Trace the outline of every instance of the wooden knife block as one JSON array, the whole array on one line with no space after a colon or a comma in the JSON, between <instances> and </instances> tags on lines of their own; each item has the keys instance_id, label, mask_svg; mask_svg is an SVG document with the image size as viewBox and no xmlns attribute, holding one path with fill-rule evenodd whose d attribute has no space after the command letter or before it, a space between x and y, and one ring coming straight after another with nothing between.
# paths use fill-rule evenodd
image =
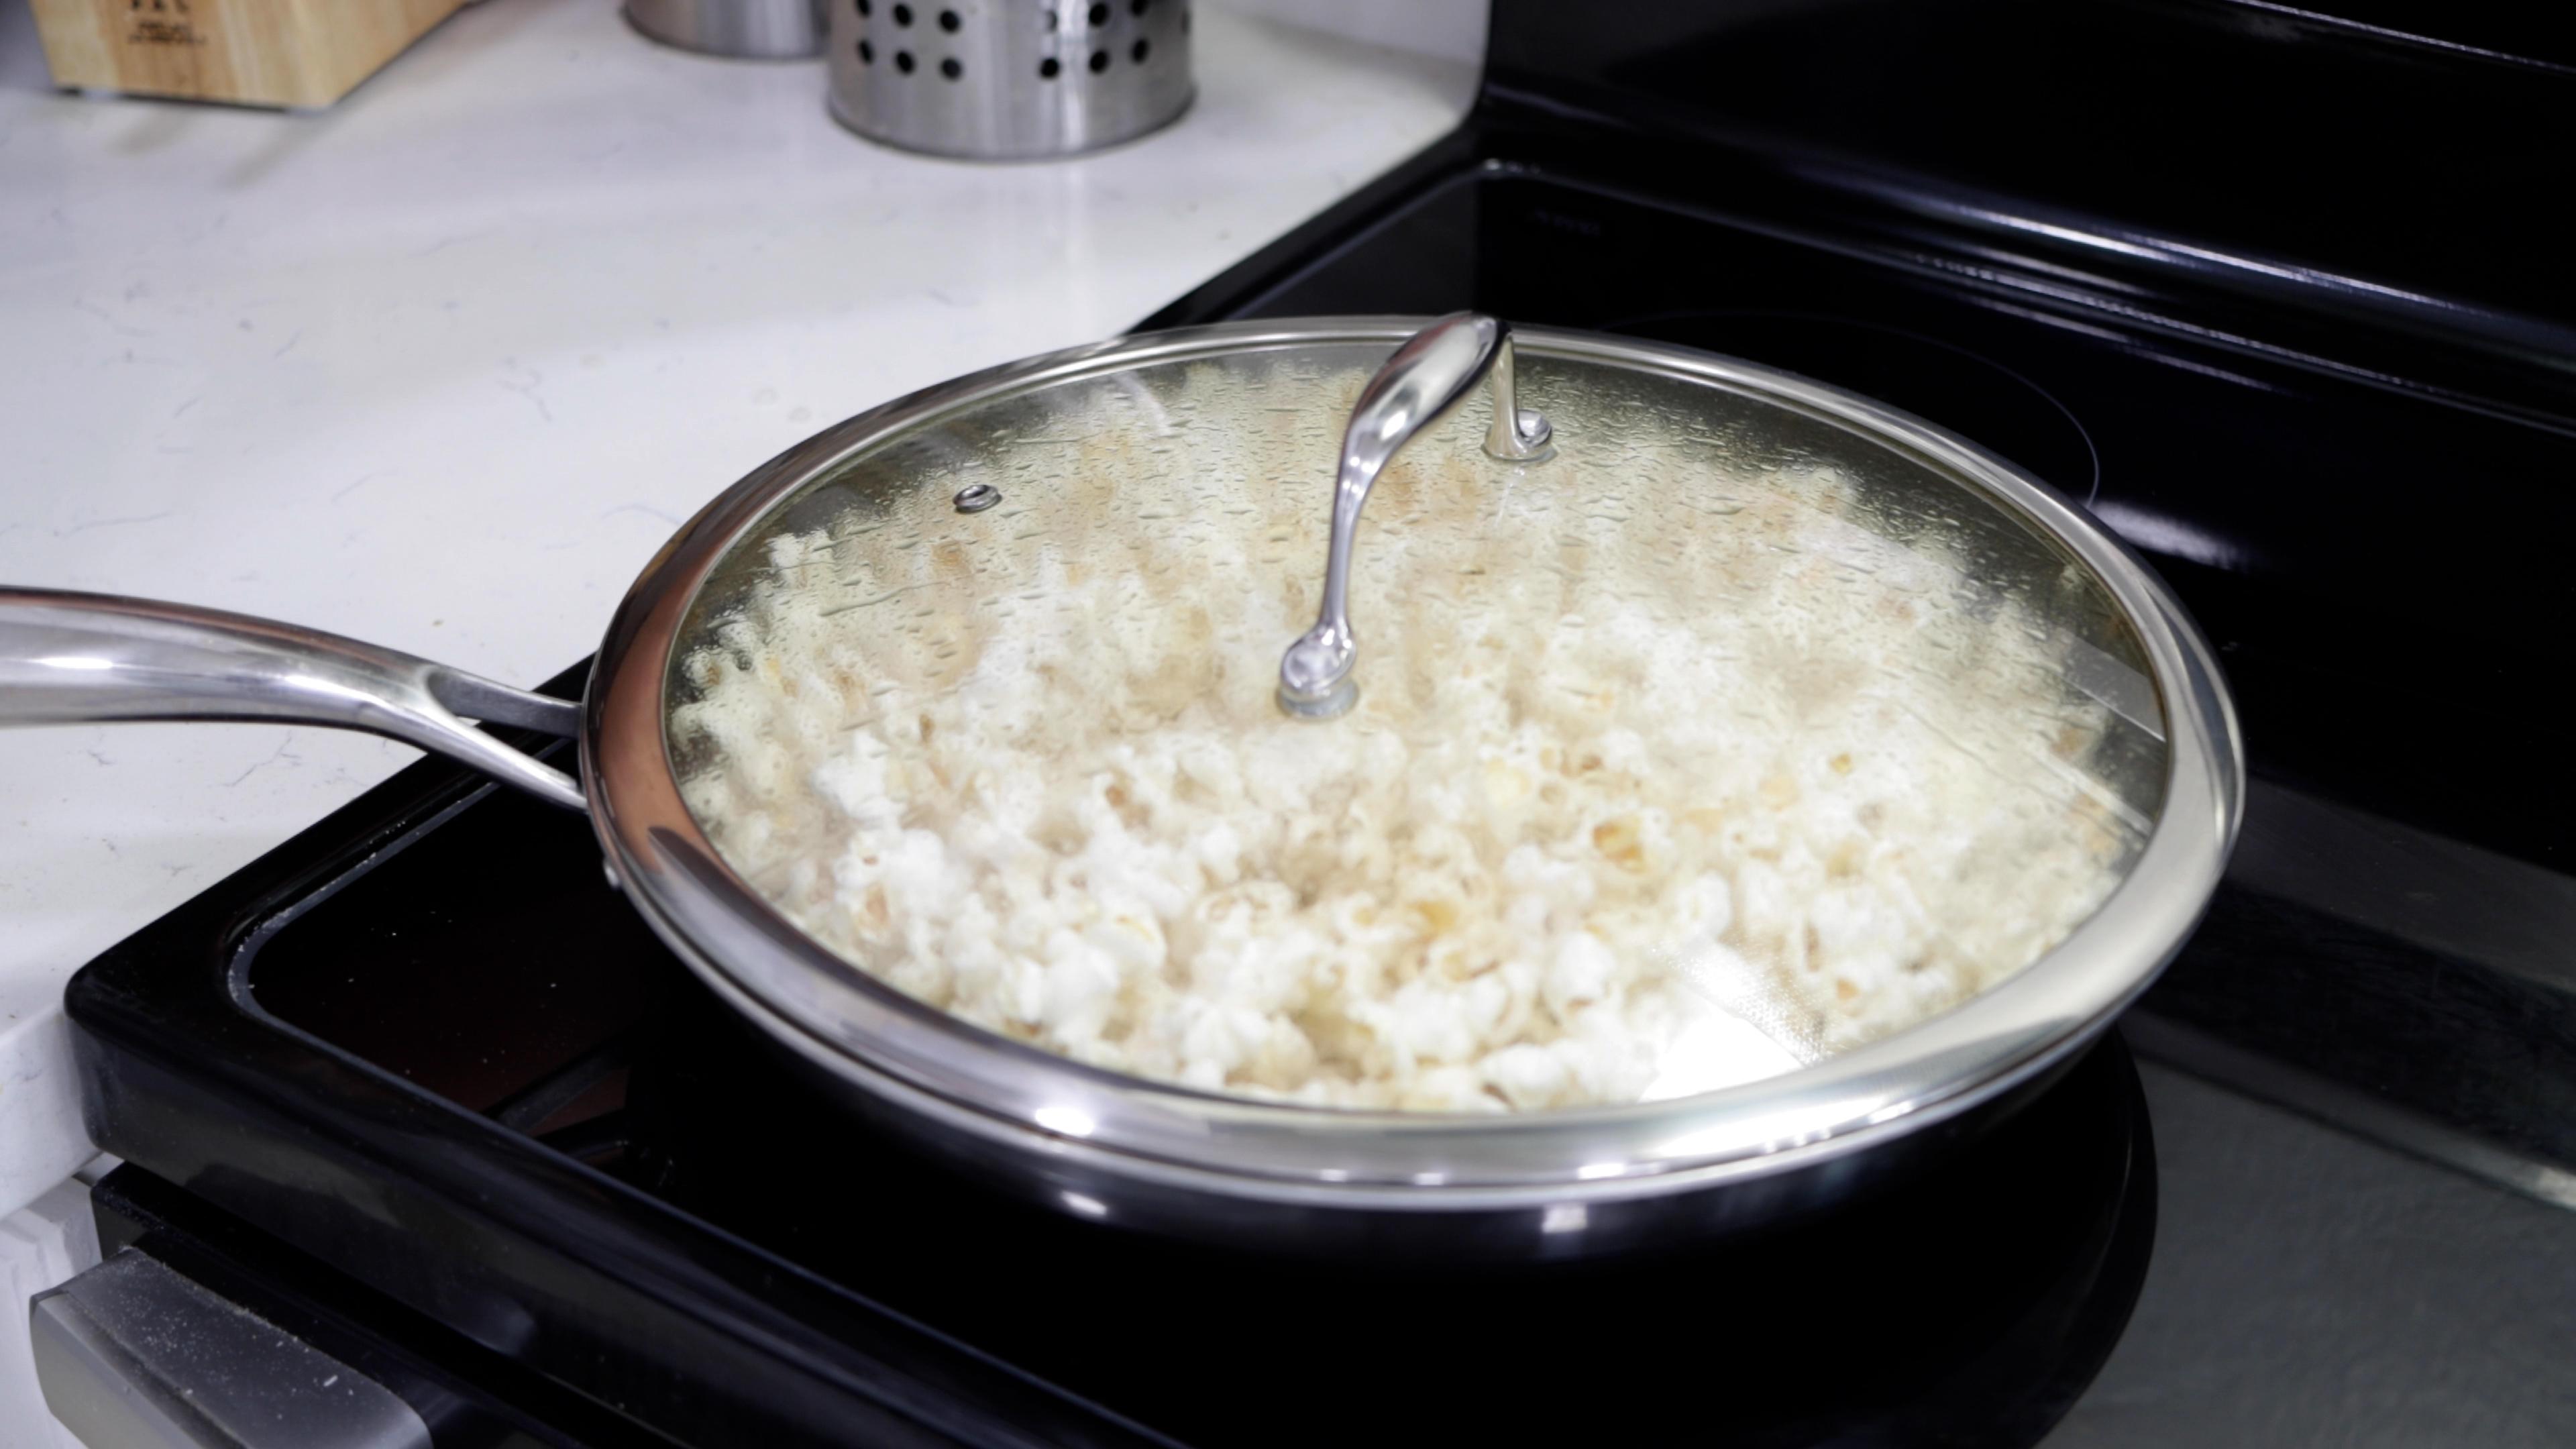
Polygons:
<instances>
[{"instance_id":1,"label":"wooden knife block","mask_svg":"<svg viewBox=\"0 0 2576 1449\"><path fill-rule=\"evenodd\" d=\"M63 87L310 109L334 102L468 0L31 0L53 79Z\"/></svg>"}]
</instances>

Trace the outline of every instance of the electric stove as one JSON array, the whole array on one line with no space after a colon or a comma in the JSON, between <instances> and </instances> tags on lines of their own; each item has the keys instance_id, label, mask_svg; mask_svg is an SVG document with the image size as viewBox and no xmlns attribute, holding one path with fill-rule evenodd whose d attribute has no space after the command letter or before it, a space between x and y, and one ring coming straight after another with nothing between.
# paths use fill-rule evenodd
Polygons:
<instances>
[{"instance_id":1,"label":"electric stove","mask_svg":"<svg viewBox=\"0 0 2576 1449\"><path fill-rule=\"evenodd\" d=\"M439 1444L1309 1444L1319 1442L1708 1442L1752 1444L2576 1443L2576 934L2564 720L2539 703L2571 592L2560 551L2576 527L2576 298L2529 233L2535 194L2564 188L2576 53L2547 25L2472 7L2419 34L2397 0L2322 14L2257 3L1641 5L1614 13L1505 0L1479 107L1454 136L1150 320L1479 309L1517 321L1633 333L1754 359L1874 396L1980 441L2088 507L2165 575L2217 645L2240 703L2253 776L2242 845L2199 934L2122 1028L2031 1103L1919 1174L1821 1217L1635 1257L1475 1271L1193 1247L1003 1201L822 1101L697 986L604 883L588 826L431 761L417 765L92 964L69 992L92 1133L127 1162L95 1191L106 1247L146 1255L393 1392Z\"/></svg>"}]
</instances>

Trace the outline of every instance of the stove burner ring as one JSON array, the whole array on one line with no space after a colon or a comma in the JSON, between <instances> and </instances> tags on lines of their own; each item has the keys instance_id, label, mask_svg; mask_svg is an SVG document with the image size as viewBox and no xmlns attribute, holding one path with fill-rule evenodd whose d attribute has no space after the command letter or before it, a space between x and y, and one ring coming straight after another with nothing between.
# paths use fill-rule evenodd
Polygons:
<instances>
[{"instance_id":1,"label":"stove burner ring","mask_svg":"<svg viewBox=\"0 0 2576 1449\"><path fill-rule=\"evenodd\" d=\"M1829 314L1745 309L1658 312L1599 324L1599 330L1671 342L1754 361L1862 394L1915 414L2000 454L2089 506L2099 490L2099 454L2074 412L2022 373L1967 348L1883 323Z\"/></svg>"}]
</instances>

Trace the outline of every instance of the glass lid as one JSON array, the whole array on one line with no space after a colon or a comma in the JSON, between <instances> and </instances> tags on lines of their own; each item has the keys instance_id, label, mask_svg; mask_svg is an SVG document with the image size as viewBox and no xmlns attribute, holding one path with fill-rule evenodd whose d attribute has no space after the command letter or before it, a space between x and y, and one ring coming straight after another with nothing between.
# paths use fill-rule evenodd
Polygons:
<instances>
[{"instance_id":1,"label":"glass lid","mask_svg":"<svg viewBox=\"0 0 2576 1449\"><path fill-rule=\"evenodd\" d=\"M1422 427L1375 479L1350 544L1351 700L1324 719L1282 706L1282 653L1318 620L1346 425L1391 344L1321 339L1051 374L938 411L837 460L760 515L701 585L669 656L666 741L688 811L729 868L805 932L863 972L978 1029L1107 1071L1237 1098L1414 1113L1527 1113L1678 1098L1791 1072L1934 1019L2025 971L2109 899L2154 832L2166 785L2165 713L2135 626L2099 573L2037 518L1907 442L1723 377L1530 343L1495 369L1554 430L1534 461L1490 457L1482 394Z\"/></svg>"}]
</instances>

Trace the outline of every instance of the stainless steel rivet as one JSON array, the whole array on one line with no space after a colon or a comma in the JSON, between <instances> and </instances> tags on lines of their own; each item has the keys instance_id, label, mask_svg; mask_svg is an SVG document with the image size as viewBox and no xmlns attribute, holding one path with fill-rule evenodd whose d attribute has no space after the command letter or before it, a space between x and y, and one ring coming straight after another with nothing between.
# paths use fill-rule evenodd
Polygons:
<instances>
[{"instance_id":1,"label":"stainless steel rivet","mask_svg":"<svg viewBox=\"0 0 2576 1449\"><path fill-rule=\"evenodd\" d=\"M987 483L976 483L957 491L952 500L957 512L968 514L979 513L996 505L1003 499L999 489Z\"/></svg>"}]
</instances>

